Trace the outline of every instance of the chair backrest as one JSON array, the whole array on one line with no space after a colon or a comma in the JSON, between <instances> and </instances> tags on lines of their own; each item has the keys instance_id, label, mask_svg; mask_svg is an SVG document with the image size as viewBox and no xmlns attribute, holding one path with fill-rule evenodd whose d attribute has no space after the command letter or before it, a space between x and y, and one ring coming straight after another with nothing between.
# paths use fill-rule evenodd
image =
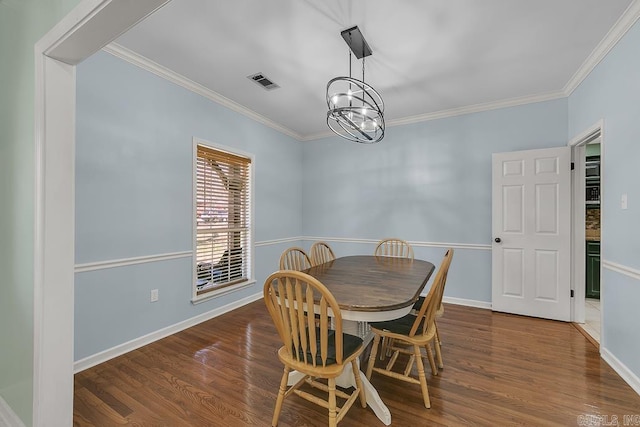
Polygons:
<instances>
[{"instance_id":1,"label":"chair backrest","mask_svg":"<svg viewBox=\"0 0 640 427\"><path fill-rule=\"evenodd\" d=\"M447 276L453 253L453 249L448 249L441 263L438 271L428 294L423 302L410 331L409 336L413 336L417 334L424 334L428 332L429 328L435 328L435 319L437 311L441 303Z\"/></svg>"},{"instance_id":2,"label":"chair backrest","mask_svg":"<svg viewBox=\"0 0 640 427\"><path fill-rule=\"evenodd\" d=\"M310 259L313 266L325 263L335 259L335 255L333 251L329 245L324 242L320 241L313 244L310 249Z\"/></svg>"},{"instance_id":3,"label":"chair backrest","mask_svg":"<svg viewBox=\"0 0 640 427\"><path fill-rule=\"evenodd\" d=\"M335 363L341 364L343 360L343 345L342 322L340 307L331 293L323 284L313 277L298 271L287 270L273 273L267 279L264 286L264 299L279 335L289 356L293 359L314 366L325 366L334 362L328 362L330 357L335 358ZM330 336L332 343L335 338L335 356L328 351ZM331 318L333 318L334 330L330 330Z\"/></svg>"},{"instance_id":4,"label":"chair backrest","mask_svg":"<svg viewBox=\"0 0 640 427\"><path fill-rule=\"evenodd\" d=\"M449 267L451 263L454 252L454 248L449 248L445 254L445 258L446 260L448 255L448 258L446 268L442 275L444 275L443 279L442 289L439 296L439 301L437 307L438 311L443 311L444 309L442 303L443 296L447 278ZM445 267L441 263L441 268ZM439 313L438 316L439 316L443 313Z\"/></svg>"},{"instance_id":5,"label":"chair backrest","mask_svg":"<svg viewBox=\"0 0 640 427\"><path fill-rule=\"evenodd\" d=\"M410 244L404 240L396 238L387 238L389 239L384 239L379 242L374 252L374 255L379 256L397 257L414 259L414 253L412 248Z\"/></svg>"},{"instance_id":6,"label":"chair backrest","mask_svg":"<svg viewBox=\"0 0 640 427\"><path fill-rule=\"evenodd\" d=\"M305 251L301 248L297 247L292 247L285 250L282 254L280 258L279 266L280 270L292 270L301 271L307 269L311 267L311 262L308 256Z\"/></svg>"}]
</instances>

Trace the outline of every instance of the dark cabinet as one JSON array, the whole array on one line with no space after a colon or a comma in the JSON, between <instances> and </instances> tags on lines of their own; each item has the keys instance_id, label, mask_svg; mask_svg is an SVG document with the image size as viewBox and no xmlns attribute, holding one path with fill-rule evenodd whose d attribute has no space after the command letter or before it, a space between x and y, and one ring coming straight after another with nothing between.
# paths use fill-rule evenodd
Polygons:
<instances>
[{"instance_id":1,"label":"dark cabinet","mask_svg":"<svg viewBox=\"0 0 640 427\"><path fill-rule=\"evenodd\" d=\"M586 297L600 299L600 241L586 241Z\"/></svg>"}]
</instances>

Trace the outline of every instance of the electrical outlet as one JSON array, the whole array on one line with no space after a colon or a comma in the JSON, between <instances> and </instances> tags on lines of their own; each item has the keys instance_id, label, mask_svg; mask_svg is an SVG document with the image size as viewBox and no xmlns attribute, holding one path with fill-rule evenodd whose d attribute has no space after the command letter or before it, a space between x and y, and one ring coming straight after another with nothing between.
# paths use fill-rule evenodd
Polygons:
<instances>
[{"instance_id":1,"label":"electrical outlet","mask_svg":"<svg viewBox=\"0 0 640 427\"><path fill-rule=\"evenodd\" d=\"M159 298L159 293L158 289L154 289L152 290L151 291L151 296L150 301L153 302L157 302Z\"/></svg>"}]
</instances>

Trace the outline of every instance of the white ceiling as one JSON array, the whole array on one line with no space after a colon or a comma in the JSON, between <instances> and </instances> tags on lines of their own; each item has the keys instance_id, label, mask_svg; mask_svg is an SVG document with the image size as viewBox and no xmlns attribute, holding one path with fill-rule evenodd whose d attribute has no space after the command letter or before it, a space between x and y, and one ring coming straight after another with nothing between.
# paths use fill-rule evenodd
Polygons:
<instances>
[{"instance_id":1,"label":"white ceiling","mask_svg":"<svg viewBox=\"0 0 640 427\"><path fill-rule=\"evenodd\" d=\"M288 129L302 140L326 134L326 84L333 76L348 75L348 47L340 35L341 30L357 24L374 53L366 59L366 81L380 92L385 102L385 120L392 125L413 116L425 116L442 111L523 98L542 99L566 95L567 85L632 2L628 0L242 0L173 0L164 7L120 37L116 43L193 81ZM260 71L281 87L268 92L246 77ZM361 63L353 58L354 77L361 76Z\"/></svg>"}]
</instances>

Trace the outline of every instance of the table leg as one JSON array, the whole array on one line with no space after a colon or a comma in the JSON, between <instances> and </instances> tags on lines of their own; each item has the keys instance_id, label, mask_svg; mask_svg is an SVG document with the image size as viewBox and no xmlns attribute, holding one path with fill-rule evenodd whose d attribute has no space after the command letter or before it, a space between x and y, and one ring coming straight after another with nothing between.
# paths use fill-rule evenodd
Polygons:
<instances>
[{"instance_id":1,"label":"table leg","mask_svg":"<svg viewBox=\"0 0 640 427\"><path fill-rule=\"evenodd\" d=\"M387 426L391 424L391 415L389 410L380 397L377 391L369 381L364 373L360 370L360 376L363 387L365 391L367 404L374 412L379 419ZM352 369L352 365L348 363L340 376L336 378L336 384L345 388L356 386L355 379ZM358 365L360 365L359 360L358 361Z\"/></svg>"}]
</instances>

